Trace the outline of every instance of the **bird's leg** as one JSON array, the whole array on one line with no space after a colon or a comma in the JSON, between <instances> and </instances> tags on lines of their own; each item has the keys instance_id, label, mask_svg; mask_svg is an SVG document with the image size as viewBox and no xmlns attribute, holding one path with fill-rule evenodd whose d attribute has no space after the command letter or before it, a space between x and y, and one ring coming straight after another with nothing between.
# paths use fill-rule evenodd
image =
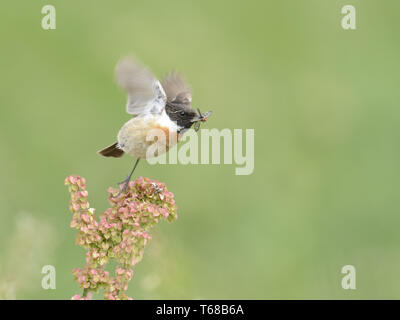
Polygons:
<instances>
[{"instance_id":1,"label":"bird's leg","mask_svg":"<svg viewBox=\"0 0 400 320\"><path fill-rule=\"evenodd\" d=\"M118 197L122 192L126 192L128 188L129 182L137 166L140 159L139 157L136 161L132 170L125 180L122 181L117 184L123 184L123 186L120 191L119 191L117 195L113 196L116 197Z\"/></svg>"}]
</instances>

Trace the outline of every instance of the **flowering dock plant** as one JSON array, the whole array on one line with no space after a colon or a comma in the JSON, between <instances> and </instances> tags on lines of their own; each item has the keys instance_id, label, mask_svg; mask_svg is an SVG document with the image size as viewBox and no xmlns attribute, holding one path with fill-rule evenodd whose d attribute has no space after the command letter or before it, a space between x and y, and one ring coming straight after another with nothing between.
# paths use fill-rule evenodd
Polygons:
<instances>
[{"instance_id":1,"label":"flowering dock plant","mask_svg":"<svg viewBox=\"0 0 400 320\"><path fill-rule=\"evenodd\" d=\"M65 183L68 187L71 196L69 208L73 215L70 227L77 229L76 244L86 249L86 265L82 268L76 268L72 271L75 280L83 290L83 295L73 295L72 300L86 300L91 298L92 292L104 291L104 298L108 300L121 300L132 299L125 294L133 274L132 267L142 259L145 246L151 238L148 231L162 219L172 222L177 219L177 207L172 193L168 191L163 183L147 178L140 177L135 181L131 181L127 191L114 198L113 196L117 190L108 188L109 195L108 199L110 207L101 214L98 220L95 214L95 209L91 208L88 201L88 193L85 178L78 176L70 176L65 179ZM114 277L105 268L111 258L117 260Z\"/></svg>"}]
</instances>

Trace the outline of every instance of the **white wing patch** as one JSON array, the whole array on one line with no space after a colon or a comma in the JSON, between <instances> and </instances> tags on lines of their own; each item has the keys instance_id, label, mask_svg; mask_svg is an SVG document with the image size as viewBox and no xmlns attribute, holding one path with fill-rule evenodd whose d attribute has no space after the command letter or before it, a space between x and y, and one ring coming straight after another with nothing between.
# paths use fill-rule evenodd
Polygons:
<instances>
[{"instance_id":1,"label":"white wing patch","mask_svg":"<svg viewBox=\"0 0 400 320\"><path fill-rule=\"evenodd\" d=\"M166 95L163 88L158 80L156 80L153 85L153 89L155 94L155 98L149 102L149 107L145 108L144 113L161 114L161 113L165 108L165 106L167 99Z\"/></svg>"},{"instance_id":2,"label":"white wing patch","mask_svg":"<svg viewBox=\"0 0 400 320\"><path fill-rule=\"evenodd\" d=\"M126 108L127 113L134 115L159 114L164 110L167 98L163 88L160 83L148 69L132 58L123 58L117 65L115 73L118 84L128 93Z\"/></svg>"}]
</instances>

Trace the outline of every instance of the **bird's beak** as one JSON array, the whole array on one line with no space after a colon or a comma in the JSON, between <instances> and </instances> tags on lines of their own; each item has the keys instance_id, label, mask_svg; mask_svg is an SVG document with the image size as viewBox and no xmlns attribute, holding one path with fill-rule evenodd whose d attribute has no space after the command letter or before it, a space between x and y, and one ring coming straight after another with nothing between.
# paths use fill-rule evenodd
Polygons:
<instances>
[{"instance_id":1,"label":"bird's beak","mask_svg":"<svg viewBox=\"0 0 400 320\"><path fill-rule=\"evenodd\" d=\"M192 122L199 122L199 121L203 122L207 121L207 119L201 112L199 108L197 109L198 111L198 116L196 116L193 120L192 118Z\"/></svg>"},{"instance_id":2,"label":"bird's beak","mask_svg":"<svg viewBox=\"0 0 400 320\"><path fill-rule=\"evenodd\" d=\"M191 120L191 122L196 123L202 122L206 122L208 117L212 114L212 111L209 111L203 114L201 112L199 108L197 109L198 111L198 115Z\"/></svg>"},{"instance_id":3,"label":"bird's beak","mask_svg":"<svg viewBox=\"0 0 400 320\"><path fill-rule=\"evenodd\" d=\"M200 122L198 121L204 122L208 119L206 118L202 115L199 115L195 117L190 121L194 123L195 122Z\"/></svg>"}]
</instances>

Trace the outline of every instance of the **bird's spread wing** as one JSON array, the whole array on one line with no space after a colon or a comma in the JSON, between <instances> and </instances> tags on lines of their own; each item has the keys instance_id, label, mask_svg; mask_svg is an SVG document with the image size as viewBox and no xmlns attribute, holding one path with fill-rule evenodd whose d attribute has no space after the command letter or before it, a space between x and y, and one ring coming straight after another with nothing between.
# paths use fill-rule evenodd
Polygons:
<instances>
[{"instance_id":1,"label":"bird's spread wing","mask_svg":"<svg viewBox=\"0 0 400 320\"><path fill-rule=\"evenodd\" d=\"M165 106L167 97L160 83L147 68L134 59L129 57L130 58L124 58L120 60L116 67L115 72L116 79L118 83L128 94L126 109L129 114L136 115L151 113L161 113Z\"/></svg>"},{"instance_id":2,"label":"bird's spread wing","mask_svg":"<svg viewBox=\"0 0 400 320\"><path fill-rule=\"evenodd\" d=\"M168 101L174 101L177 97L181 99L188 99L184 102L190 103L192 99L192 94L190 86L186 83L183 77L180 73L174 71L164 77L162 81L162 87L164 88Z\"/></svg>"}]
</instances>

